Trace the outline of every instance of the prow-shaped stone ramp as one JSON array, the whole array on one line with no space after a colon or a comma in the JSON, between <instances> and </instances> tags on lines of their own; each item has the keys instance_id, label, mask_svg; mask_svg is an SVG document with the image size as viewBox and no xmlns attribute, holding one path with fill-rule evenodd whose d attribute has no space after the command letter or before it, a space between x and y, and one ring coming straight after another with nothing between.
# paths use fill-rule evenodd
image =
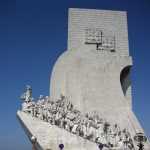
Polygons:
<instances>
[{"instance_id":1,"label":"prow-shaped stone ramp","mask_svg":"<svg viewBox=\"0 0 150 150\"><path fill-rule=\"evenodd\" d=\"M64 145L64 149L67 150L99 150L98 145L88 140L76 135L69 132L64 129L58 127L49 123L39 119L31 116L31 114L28 114L21 111L17 111L17 116L30 140L32 136L36 138L37 140L35 144L36 149L39 150L59 150L59 145L62 144ZM133 140L135 134L139 132L144 133L144 132L135 116L132 111L131 111L127 110L129 111L123 112L127 115L126 118L126 123L128 124L128 128L131 134ZM148 140L144 145L144 150L149 150L150 144ZM134 141L135 150L139 150L138 149L137 145ZM123 150L114 147L110 150Z\"/></svg>"},{"instance_id":2,"label":"prow-shaped stone ramp","mask_svg":"<svg viewBox=\"0 0 150 150\"><path fill-rule=\"evenodd\" d=\"M59 144L63 144L65 150L99 150L98 145L95 143L94 143L76 135L72 134L69 132L54 125L52 125L37 118L33 117L29 114L25 113L21 111L17 111L17 116L30 140L33 135L37 140L35 146L37 150L59 150Z\"/></svg>"}]
</instances>

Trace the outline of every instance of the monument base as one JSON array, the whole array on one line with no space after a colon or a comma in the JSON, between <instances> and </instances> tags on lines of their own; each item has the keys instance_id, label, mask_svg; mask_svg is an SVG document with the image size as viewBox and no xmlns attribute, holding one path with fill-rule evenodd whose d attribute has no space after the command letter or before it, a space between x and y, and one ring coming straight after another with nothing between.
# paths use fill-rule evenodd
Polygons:
<instances>
[{"instance_id":1,"label":"monument base","mask_svg":"<svg viewBox=\"0 0 150 150\"><path fill-rule=\"evenodd\" d=\"M17 113L17 117L18 117L20 122L22 126L29 138L32 144L32 149L35 150L59 150L59 145L62 144L64 145L64 149L67 150L78 150L76 149L85 150L99 150L99 145L88 140L71 133L54 125L52 125L47 122L42 121L37 118L31 116L31 114L28 114L22 111L18 111ZM144 150L149 150L149 143L148 141L145 145ZM110 150L123 150L114 147ZM138 150L138 146L137 148L135 144L135 148ZM108 148L103 148L103 150L105 150Z\"/></svg>"},{"instance_id":2,"label":"monument base","mask_svg":"<svg viewBox=\"0 0 150 150\"><path fill-rule=\"evenodd\" d=\"M17 111L17 116L19 119L23 128L28 136L30 141L32 142L31 138L34 137L36 138L36 141L34 145L34 149L37 150L59 150L59 145L62 144L64 145L64 149L67 150L78 150L76 149L85 150L99 150L98 145L95 143L91 142L76 135L70 133L63 129L57 127L57 126L49 124L49 123L42 121L37 118L33 117L29 114L25 113L21 111Z\"/></svg>"}]
</instances>

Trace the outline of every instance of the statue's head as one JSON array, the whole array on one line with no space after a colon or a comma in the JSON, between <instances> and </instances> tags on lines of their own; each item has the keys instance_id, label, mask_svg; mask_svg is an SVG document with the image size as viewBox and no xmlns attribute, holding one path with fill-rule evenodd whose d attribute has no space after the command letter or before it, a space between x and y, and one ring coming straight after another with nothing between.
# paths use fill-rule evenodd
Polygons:
<instances>
[{"instance_id":1,"label":"statue's head","mask_svg":"<svg viewBox=\"0 0 150 150\"><path fill-rule=\"evenodd\" d=\"M31 86L30 85L26 85L26 90L32 90Z\"/></svg>"},{"instance_id":2,"label":"statue's head","mask_svg":"<svg viewBox=\"0 0 150 150\"><path fill-rule=\"evenodd\" d=\"M45 96L41 95L40 94L39 99L43 99L44 97Z\"/></svg>"}]
</instances>

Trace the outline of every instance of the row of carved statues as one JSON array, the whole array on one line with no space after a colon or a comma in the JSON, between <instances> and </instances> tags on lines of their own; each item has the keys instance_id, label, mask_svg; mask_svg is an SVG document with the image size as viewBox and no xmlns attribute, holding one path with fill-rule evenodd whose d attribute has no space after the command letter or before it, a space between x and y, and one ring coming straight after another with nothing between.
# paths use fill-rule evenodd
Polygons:
<instances>
[{"instance_id":1,"label":"row of carved statues","mask_svg":"<svg viewBox=\"0 0 150 150\"><path fill-rule=\"evenodd\" d=\"M44 97L40 96L38 100L36 102L32 100L32 90L29 86L25 92L22 96L21 99L23 100L22 107L22 111L23 111L32 115L33 116L50 123L51 125L55 125L68 131L72 133L82 137L93 142L100 144L106 148L110 149L111 148L124 149L133 150L134 148L133 142L130 134L127 129L125 129L121 130L119 126L116 124L111 124L107 121L106 120L101 118L99 114L96 112L94 112L83 114L79 111L73 107L73 105L65 96L61 95L60 99L56 100L58 101L53 101L48 98L50 97Z\"/></svg>"}]
</instances>

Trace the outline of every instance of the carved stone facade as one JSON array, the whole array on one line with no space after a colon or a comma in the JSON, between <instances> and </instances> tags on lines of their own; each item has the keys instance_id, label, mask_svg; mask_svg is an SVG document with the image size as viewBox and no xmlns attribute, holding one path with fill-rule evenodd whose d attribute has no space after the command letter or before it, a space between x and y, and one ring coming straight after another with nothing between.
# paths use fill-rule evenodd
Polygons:
<instances>
[{"instance_id":1,"label":"carved stone facade","mask_svg":"<svg viewBox=\"0 0 150 150\"><path fill-rule=\"evenodd\" d=\"M108 149L112 148L133 150L134 149L133 140L130 134L127 129L122 129L116 124L112 124L104 119L106 118L101 118L97 111L84 114L81 113L81 112L74 108L73 104L64 96L61 95L60 99L53 101L48 98L50 97L43 97L38 99L37 102L29 101L24 100L23 104L22 111L29 114L33 117L39 118L39 119L49 123L52 125L58 126L59 128L64 129L72 134L74 134L92 142L99 144ZM28 89L27 88L26 93L28 93Z\"/></svg>"},{"instance_id":2,"label":"carved stone facade","mask_svg":"<svg viewBox=\"0 0 150 150\"><path fill-rule=\"evenodd\" d=\"M149 150L150 146L149 142L144 135L144 131L134 114L132 110L131 82L130 77L130 72L132 64L132 58L129 54L128 42L127 21L126 12L122 11L112 11L88 9L76 9L72 8L69 9L68 42L68 50L63 53L58 59L54 66L51 77L50 86L50 96L44 97L42 95L37 99L33 101L31 87L27 86L25 93L20 97L23 101L21 110L17 114L22 125L31 141L35 140L34 146L39 150L56 150L60 149L71 150L138 150L144 143L144 149Z\"/></svg>"}]
</instances>

